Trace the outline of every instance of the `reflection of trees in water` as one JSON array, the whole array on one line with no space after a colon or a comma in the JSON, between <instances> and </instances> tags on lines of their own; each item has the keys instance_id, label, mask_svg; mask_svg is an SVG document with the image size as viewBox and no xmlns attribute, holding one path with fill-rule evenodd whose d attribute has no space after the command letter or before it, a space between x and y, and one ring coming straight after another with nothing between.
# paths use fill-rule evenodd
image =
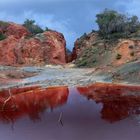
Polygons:
<instances>
[{"instance_id":1,"label":"reflection of trees in water","mask_svg":"<svg viewBox=\"0 0 140 140\"><path fill-rule=\"evenodd\" d=\"M39 119L40 117L40 113L46 110L47 109L52 109L56 107L60 106L66 103L68 99L69 92L68 87L63 86L63 87L42 88L37 86L36 87L34 86L35 87L14 88L10 90L11 91L7 90L0 91L0 120L8 122L13 122L22 117L23 116L28 116L33 120ZM97 83L90 86L83 87L79 87L77 88L80 94L99 103L103 103L103 107L101 111L102 118L110 122L113 122L121 120L126 118L130 116L131 115L139 115L139 117L137 116L140 121L140 87L138 86L117 85L115 84L105 84ZM58 118L58 122L62 125L63 125L62 118L62 112Z\"/></svg>"},{"instance_id":2,"label":"reflection of trees in water","mask_svg":"<svg viewBox=\"0 0 140 140\"><path fill-rule=\"evenodd\" d=\"M89 99L93 99L94 100L98 103L99 102L103 104L103 107L101 111L102 117L104 119L110 122L113 122L121 120L126 118L131 115L140 115L140 86L129 86L125 85L109 84L102 84L98 83L90 86L84 87L78 87L78 91L81 92L79 93L85 96Z\"/></svg>"},{"instance_id":3,"label":"reflection of trees in water","mask_svg":"<svg viewBox=\"0 0 140 140\"><path fill-rule=\"evenodd\" d=\"M138 100L137 97L133 96L134 97L130 96L127 96L123 97L117 98L111 101L106 101L108 102L104 101L102 102L103 104L103 108L101 112L102 116L102 118L107 120L111 122L113 122L121 120L126 118L130 116L131 115L136 115L140 114L140 109L139 111L140 103L140 96Z\"/></svg>"}]
</instances>

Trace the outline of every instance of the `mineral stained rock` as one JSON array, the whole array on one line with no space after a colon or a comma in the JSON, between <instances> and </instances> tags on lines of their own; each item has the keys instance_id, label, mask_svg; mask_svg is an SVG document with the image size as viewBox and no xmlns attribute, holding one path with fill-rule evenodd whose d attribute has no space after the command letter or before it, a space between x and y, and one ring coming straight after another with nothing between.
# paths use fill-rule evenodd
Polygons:
<instances>
[{"instance_id":1,"label":"mineral stained rock","mask_svg":"<svg viewBox=\"0 0 140 140\"><path fill-rule=\"evenodd\" d=\"M37 65L56 64L65 64L67 61L66 46L66 42L64 37L63 34L59 33L60 32L50 30L33 36L31 36L31 34L26 28L21 25L13 23L3 23L0 27L0 33L5 35L7 37L6 38L0 41L0 64L3 65L18 66Z\"/></svg>"},{"instance_id":2,"label":"mineral stained rock","mask_svg":"<svg viewBox=\"0 0 140 140\"><path fill-rule=\"evenodd\" d=\"M72 59L75 60L76 58L76 65L79 67L107 67L111 66L115 68L121 66L130 62L134 62L135 61L140 60L140 41L139 39L134 37L125 39L126 38L116 39L115 41L102 39L97 32L92 32L88 34L85 34L76 40L75 43L72 54Z\"/></svg>"}]
</instances>

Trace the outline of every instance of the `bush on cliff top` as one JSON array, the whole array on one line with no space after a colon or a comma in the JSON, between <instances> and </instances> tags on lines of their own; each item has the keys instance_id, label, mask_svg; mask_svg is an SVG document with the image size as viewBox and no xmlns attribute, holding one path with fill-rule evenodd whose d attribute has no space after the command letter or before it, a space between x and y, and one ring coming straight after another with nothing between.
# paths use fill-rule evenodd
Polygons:
<instances>
[{"instance_id":1,"label":"bush on cliff top","mask_svg":"<svg viewBox=\"0 0 140 140\"><path fill-rule=\"evenodd\" d=\"M33 35L35 35L39 33L42 33L43 31L43 29L39 26L36 24L35 25L35 20L32 20L26 19L24 22L23 26L27 28Z\"/></svg>"},{"instance_id":2,"label":"bush on cliff top","mask_svg":"<svg viewBox=\"0 0 140 140\"><path fill-rule=\"evenodd\" d=\"M5 30L6 30L6 29L9 25L9 23L8 22L0 21L0 29Z\"/></svg>"},{"instance_id":3,"label":"bush on cliff top","mask_svg":"<svg viewBox=\"0 0 140 140\"><path fill-rule=\"evenodd\" d=\"M99 27L99 32L100 36L101 36L106 39L117 38L128 37L131 33L135 33L136 31L140 29L140 23L137 16L128 17L125 15L117 12L117 11L105 9L103 12L96 15L97 19L96 21Z\"/></svg>"},{"instance_id":4,"label":"bush on cliff top","mask_svg":"<svg viewBox=\"0 0 140 140\"><path fill-rule=\"evenodd\" d=\"M6 36L4 34L0 33L0 41L6 39Z\"/></svg>"}]
</instances>

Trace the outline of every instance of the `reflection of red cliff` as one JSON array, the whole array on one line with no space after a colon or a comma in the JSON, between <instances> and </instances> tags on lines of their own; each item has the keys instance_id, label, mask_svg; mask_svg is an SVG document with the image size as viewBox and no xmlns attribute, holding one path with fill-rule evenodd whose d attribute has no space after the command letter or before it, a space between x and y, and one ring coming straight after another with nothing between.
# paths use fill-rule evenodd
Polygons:
<instances>
[{"instance_id":1,"label":"reflection of red cliff","mask_svg":"<svg viewBox=\"0 0 140 140\"><path fill-rule=\"evenodd\" d=\"M85 87L78 87L78 91L83 95L87 97L88 99L92 99L103 104L103 107L101 112L102 116L102 118L107 120L111 122L117 121L123 119L127 117L131 114L140 114L139 110L140 104L140 86L131 86L125 85L109 84L98 83Z\"/></svg>"},{"instance_id":2,"label":"reflection of red cliff","mask_svg":"<svg viewBox=\"0 0 140 140\"><path fill-rule=\"evenodd\" d=\"M4 121L13 121L25 115L28 115L31 119L35 119L39 117L39 113L43 111L48 108L54 108L61 105L65 104L67 101L68 96L69 92L67 87L42 88L37 86L35 87L29 87L25 88L13 89L9 91L4 91L0 93L0 119ZM8 100L4 106L4 102L9 96L9 92L13 93L12 94L12 97L9 101Z\"/></svg>"}]
</instances>

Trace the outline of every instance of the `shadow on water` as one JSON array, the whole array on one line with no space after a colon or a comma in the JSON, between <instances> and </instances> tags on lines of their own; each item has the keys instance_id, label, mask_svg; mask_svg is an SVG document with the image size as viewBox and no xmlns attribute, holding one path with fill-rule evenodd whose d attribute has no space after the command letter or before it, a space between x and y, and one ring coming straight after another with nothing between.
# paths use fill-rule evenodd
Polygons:
<instances>
[{"instance_id":1,"label":"shadow on water","mask_svg":"<svg viewBox=\"0 0 140 140\"><path fill-rule=\"evenodd\" d=\"M140 113L140 86L134 86L111 84L107 84L97 83L95 84L84 87L69 88L65 86L61 87L57 87L43 88L39 86L26 87L22 88L12 88L14 89L0 91L0 118L1 122L6 122L0 124L0 135L1 139L6 140L40 140L72 140L70 139L79 140L94 140L106 140L110 139L117 140L133 140L131 139L140 140L140 126L138 122ZM15 128L11 131L9 123L13 124L12 127Z\"/></svg>"}]
</instances>

